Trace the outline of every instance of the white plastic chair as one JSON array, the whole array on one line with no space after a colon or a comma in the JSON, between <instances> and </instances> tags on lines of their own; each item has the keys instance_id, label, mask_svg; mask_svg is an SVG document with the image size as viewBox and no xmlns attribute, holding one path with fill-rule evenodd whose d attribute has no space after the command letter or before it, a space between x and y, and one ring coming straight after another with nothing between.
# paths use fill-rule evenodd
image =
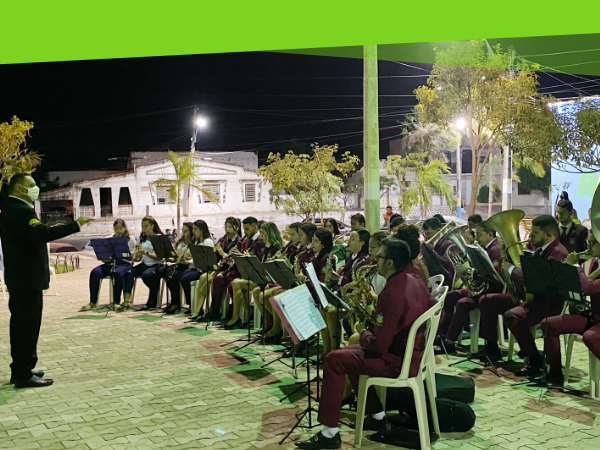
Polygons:
<instances>
[{"instance_id":1,"label":"white plastic chair","mask_svg":"<svg viewBox=\"0 0 600 450\"><path fill-rule=\"evenodd\" d=\"M589 357L589 370L590 392L590 396L594 399L600 399L600 362L591 351L588 351ZM569 334L568 339L565 366L565 382L568 383L569 379L573 346L575 342L583 343L583 337L579 334Z\"/></svg>"},{"instance_id":2,"label":"white plastic chair","mask_svg":"<svg viewBox=\"0 0 600 450\"><path fill-rule=\"evenodd\" d=\"M480 319L481 315L479 309L477 309L470 311L470 320L471 324L470 333L470 353L473 354L477 353L479 349ZM504 338L504 333L503 316L498 314L498 321L497 325L498 329L498 344L501 346L506 346L506 342ZM462 332L459 336L458 341L459 345L462 341ZM514 341L513 344L514 347Z\"/></svg>"},{"instance_id":3,"label":"white plastic chair","mask_svg":"<svg viewBox=\"0 0 600 450\"><path fill-rule=\"evenodd\" d=\"M444 282L444 277L442 274L438 274L429 278L427 283L432 293L442 286Z\"/></svg>"},{"instance_id":4,"label":"white plastic chair","mask_svg":"<svg viewBox=\"0 0 600 450\"><path fill-rule=\"evenodd\" d=\"M438 329L445 294L438 298L438 302L418 318L413 324L409 333L401 372L399 378L370 377L362 374L359 379L358 400L355 434L355 447L360 448L361 444L365 412L367 394L370 386L378 387L377 392L381 402L385 410L386 391L388 387L409 387L413 392L417 414L421 448L424 450L431 449L424 382L426 383L428 392L432 418L435 433L439 436L440 432L436 404L436 394L434 367L431 363L433 350L433 342ZM426 325L425 336L425 346L418 372L416 376L410 378L409 373L417 332L424 324Z\"/></svg>"}]
</instances>

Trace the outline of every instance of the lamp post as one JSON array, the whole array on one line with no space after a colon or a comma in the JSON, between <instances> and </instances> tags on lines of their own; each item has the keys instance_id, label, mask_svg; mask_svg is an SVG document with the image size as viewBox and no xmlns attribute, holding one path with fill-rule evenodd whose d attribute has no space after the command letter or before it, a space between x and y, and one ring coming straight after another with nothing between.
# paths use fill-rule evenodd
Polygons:
<instances>
[{"instance_id":1,"label":"lamp post","mask_svg":"<svg viewBox=\"0 0 600 450\"><path fill-rule=\"evenodd\" d=\"M207 118L203 116L197 116L198 107L196 107L194 111L194 130L193 135L191 139L191 148L189 152L194 153L196 149L195 146L196 146L198 130L202 130L207 128L209 123Z\"/></svg>"},{"instance_id":2,"label":"lamp post","mask_svg":"<svg viewBox=\"0 0 600 450\"><path fill-rule=\"evenodd\" d=\"M466 122L464 118L459 118L456 122L455 126L459 132L459 139L457 144L456 157L456 165L457 187L457 217L460 218L462 217L462 151L461 147L462 135L462 131L466 126Z\"/></svg>"}]
</instances>

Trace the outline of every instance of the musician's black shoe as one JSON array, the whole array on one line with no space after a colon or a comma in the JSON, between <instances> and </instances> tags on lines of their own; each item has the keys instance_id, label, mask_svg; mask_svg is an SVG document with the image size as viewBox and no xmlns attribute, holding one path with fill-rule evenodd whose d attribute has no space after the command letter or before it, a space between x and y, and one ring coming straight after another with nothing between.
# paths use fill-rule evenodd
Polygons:
<instances>
[{"instance_id":1,"label":"musician's black shoe","mask_svg":"<svg viewBox=\"0 0 600 450\"><path fill-rule=\"evenodd\" d=\"M502 361L503 356L501 350L497 347L493 348L486 348L472 356L479 357L480 362L488 362L488 359L493 362Z\"/></svg>"},{"instance_id":2,"label":"musician's black shoe","mask_svg":"<svg viewBox=\"0 0 600 450\"><path fill-rule=\"evenodd\" d=\"M174 314L180 311L181 310L181 306L179 305L172 305L165 309L165 314Z\"/></svg>"},{"instance_id":3,"label":"musician's black shoe","mask_svg":"<svg viewBox=\"0 0 600 450\"><path fill-rule=\"evenodd\" d=\"M305 441L299 441L295 442L296 447L307 450L334 449L339 449L342 447L340 434L338 432L333 438L328 438L323 435L321 431L309 439Z\"/></svg>"},{"instance_id":4,"label":"musician's black shoe","mask_svg":"<svg viewBox=\"0 0 600 450\"><path fill-rule=\"evenodd\" d=\"M343 399L341 407L343 408L345 406L349 406L349 409L356 409L357 404L357 400L355 395L354 394L350 394Z\"/></svg>"},{"instance_id":5,"label":"musician's black shoe","mask_svg":"<svg viewBox=\"0 0 600 450\"><path fill-rule=\"evenodd\" d=\"M32 376L34 376L39 378L43 378L44 374L44 372L42 371L32 371ZM12 375L10 379L10 384L14 384L16 380L15 379Z\"/></svg>"},{"instance_id":6,"label":"musician's black shoe","mask_svg":"<svg viewBox=\"0 0 600 450\"><path fill-rule=\"evenodd\" d=\"M545 385L550 387L564 388L564 377L562 373L563 372L557 373L550 372L546 373L541 371L536 374L527 377L529 380L541 385Z\"/></svg>"},{"instance_id":7,"label":"musician's black shoe","mask_svg":"<svg viewBox=\"0 0 600 450\"><path fill-rule=\"evenodd\" d=\"M240 327L241 323L241 320L239 320L231 324L226 324L222 327L228 330L236 329Z\"/></svg>"},{"instance_id":8,"label":"musician's black shoe","mask_svg":"<svg viewBox=\"0 0 600 450\"><path fill-rule=\"evenodd\" d=\"M385 432L389 431L390 427L389 421L388 421L387 417L382 418L384 419L378 420L374 419L371 415L365 417L363 425L363 430L368 431ZM349 424L349 428L355 429L357 425L353 422Z\"/></svg>"},{"instance_id":9,"label":"musician's black shoe","mask_svg":"<svg viewBox=\"0 0 600 450\"><path fill-rule=\"evenodd\" d=\"M153 309L155 309L147 305L145 305L137 309L137 311L148 311Z\"/></svg>"},{"instance_id":10,"label":"musician's black shoe","mask_svg":"<svg viewBox=\"0 0 600 450\"><path fill-rule=\"evenodd\" d=\"M15 388L19 389L24 388L28 388L45 387L49 386L53 384L53 379L48 379L40 378L33 376L28 380L15 380Z\"/></svg>"},{"instance_id":11,"label":"musician's black shoe","mask_svg":"<svg viewBox=\"0 0 600 450\"><path fill-rule=\"evenodd\" d=\"M207 320L212 321L220 321L221 319L221 313L217 311L217 312L212 311L208 314L207 319Z\"/></svg>"},{"instance_id":12,"label":"musician's black shoe","mask_svg":"<svg viewBox=\"0 0 600 450\"><path fill-rule=\"evenodd\" d=\"M242 322L240 321L238 328L239 329L247 329L248 327L249 322Z\"/></svg>"},{"instance_id":13,"label":"musician's black shoe","mask_svg":"<svg viewBox=\"0 0 600 450\"><path fill-rule=\"evenodd\" d=\"M266 336L265 339L265 343L271 345L280 345L281 343L282 334L277 334L279 335L270 336Z\"/></svg>"},{"instance_id":14,"label":"musician's black shoe","mask_svg":"<svg viewBox=\"0 0 600 450\"><path fill-rule=\"evenodd\" d=\"M543 366L540 355L535 355L538 357L530 357L527 363L519 370L515 374L516 376L521 377L539 377L541 372L543 374Z\"/></svg>"}]
</instances>

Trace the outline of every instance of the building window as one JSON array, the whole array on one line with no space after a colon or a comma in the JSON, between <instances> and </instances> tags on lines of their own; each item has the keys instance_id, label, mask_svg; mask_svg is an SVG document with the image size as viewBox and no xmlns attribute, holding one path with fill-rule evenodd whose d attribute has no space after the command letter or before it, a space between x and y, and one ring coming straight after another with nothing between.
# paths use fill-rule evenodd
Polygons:
<instances>
[{"instance_id":1,"label":"building window","mask_svg":"<svg viewBox=\"0 0 600 450\"><path fill-rule=\"evenodd\" d=\"M256 202L258 201L257 190L257 184L255 183L244 183L243 187L244 199L245 202Z\"/></svg>"},{"instance_id":2,"label":"building window","mask_svg":"<svg viewBox=\"0 0 600 450\"><path fill-rule=\"evenodd\" d=\"M221 184L217 183L212 183L210 184L202 184L202 189L210 193L214 197L214 201L212 200L206 195L202 192L199 192L199 203L222 203L221 190Z\"/></svg>"},{"instance_id":3,"label":"building window","mask_svg":"<svg viewBox=\"0 0 600 450\"><path fill-rule=\"evenodd\" d=\"M156 200L157 204L174 204L175 202L170 196L170 190L173 188L170 186L156 186Z\"/></svg>"}]
</instances>

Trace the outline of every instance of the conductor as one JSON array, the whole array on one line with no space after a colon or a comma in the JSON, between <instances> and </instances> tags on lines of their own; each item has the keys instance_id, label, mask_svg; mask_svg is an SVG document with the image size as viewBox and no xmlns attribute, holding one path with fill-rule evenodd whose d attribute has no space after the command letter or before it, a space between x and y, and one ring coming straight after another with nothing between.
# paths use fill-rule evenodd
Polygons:
<instances>
[{"instance_id":1,"label":"conductor","mask_svg":"<svg viewBox=\"0 0 600 450\"><path fill-rule=\"evenodd\" d=\"M36 349L41 325L43 301L43 291L48 288L50 279L47 242L64 237L79 231L80 227L94 219L82 217L72 224L49 227L42 224L36 214L33 205L39 194L39 189L31 176L22 173L12 176L8 188L9 195L4 204L0 218L0 231L4 256L5 274L5 281L9 294L10 323L11 367L11 381L16 388L43 387L51 385L54 380L42 378L44 373L39 371L33 372L37 362L37 354Z\"/></svg>"}]
</instances>

